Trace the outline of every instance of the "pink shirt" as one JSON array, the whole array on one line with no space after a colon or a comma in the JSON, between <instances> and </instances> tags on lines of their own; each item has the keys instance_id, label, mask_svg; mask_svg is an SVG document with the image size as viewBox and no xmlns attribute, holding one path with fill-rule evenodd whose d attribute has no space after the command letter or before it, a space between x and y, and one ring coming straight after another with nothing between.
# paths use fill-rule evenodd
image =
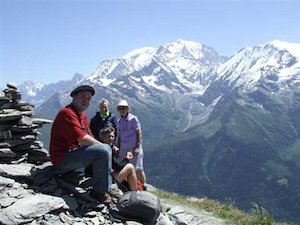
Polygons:
<instances>
[{"instance_id":1,"label":"pink shirt","mask_svg":"<svg viewBox=\"0 0 300 225\"><path fill-rule=\"evenodd\" d=\"M127 117L122 117L118 119L118 133L120 136L120 146L123 150L124 148L128 149L132 149L136 147L137 143L137 130L142 128L141 127L138 117L130 113L128 113Z\"/></svg>"}]
</instances>

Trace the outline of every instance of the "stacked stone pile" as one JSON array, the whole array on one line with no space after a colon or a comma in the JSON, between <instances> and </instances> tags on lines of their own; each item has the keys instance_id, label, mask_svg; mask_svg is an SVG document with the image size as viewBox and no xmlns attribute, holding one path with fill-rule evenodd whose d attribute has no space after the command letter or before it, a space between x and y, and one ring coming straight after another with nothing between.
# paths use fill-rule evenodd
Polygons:
<instances>
[{"instance_id":1,"label":"stacked stone pile","mask_svg":"<svg viewBox=\"0 0 300 225\"><path fill-rule=\"evenodd\" d=\"M99 203L90 196L86 190L90 186L89 179L83 177L80 172L73 172L63 177L54 177L53 170L49 157L48 151L43 147L43 143L37 140L39 133L37 129L41 127L46 123L51 123L52 121L43 119L33 118L34 114L34 105L21 102L21 96L16 86L12 84L8 84L6 89L0 93L0 225L5 224L28 224L32 225L41 224L47 225L74 224L85 224L89 225L110 224L141 224L133 221L120 221L112 218L108 209L116 206L117 198L108 206ZM183 208L176 206L176 207L163 202L163 211L157 221L156 225L189 224L224 224L221 220L210 215L205 212L201 213L188 213Z\"/></svg>"},{"instance_id":2,"label":"stacked stone pile","mask_svg":"<svg viewBox=\"0 0 300 225\"><path fill-rule=\"evenodd\" d=\"M47 150L43 147L43 143L37 140L39 135L38 128L42 127L43 124L53 122L50 120L34 118L34 105L27 103L21 103L21 94L13 84L8 84L6 89L0 93L0 159L2 162L11 163L25 161L38 165L50 160L49 159L49 155Z\"/></svg>"}]
</instances>

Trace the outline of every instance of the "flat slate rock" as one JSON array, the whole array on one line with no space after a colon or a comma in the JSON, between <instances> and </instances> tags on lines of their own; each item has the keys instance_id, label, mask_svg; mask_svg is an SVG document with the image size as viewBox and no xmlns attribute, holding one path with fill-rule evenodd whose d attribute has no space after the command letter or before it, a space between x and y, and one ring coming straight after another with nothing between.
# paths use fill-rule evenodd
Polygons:
<instances>
[{"instance_id":1,"label":"flat slate rock","mask_svg":"<svg viewBox=\"0 0 300 225\"><path fill-rule=\"evenodd\" d=\"M5 178L7 177L0 176L0 187L12 187L15 182L16 181L10 178Z\"/></svg>"},{"instance_id":2,"label":"flat slate rock","mask_svg":"<svg viewBox=\"0 0 300 225\"><path fill-rule=\"evenodd\" d=\"M57 197L43 194L37 194L17 200L14 204L0 211L0 223L7 224L20 224L27 223L32 221L36 218L40 217L52 211L63 207L66 203L61 197Z\"/></svg>"},{"instance_id":3,"label":"flat slate rock","mask_svg":"<svg viewBox=\"0 0 300 225\"><path fill-rule=\"evenodd\" d=\"M17 155L9 148L0 148L0 158L4 157L9 158L13 158Z\"/></svg>"},{"instance_id":4,"label":"flat slate rock","mask_svg":"<svg viewBox=\"0 0 300 225\"><path fill-rule=\"evenodd\" d=\"M0 164L0 175L11 177L30 177L31 175L31 171L34 166L35 165L26 164L22 164L22 163L20 164Z\"/></svg>"},{"instance_id":5,"label":"flat slate rock","mask_svg":"<svg viewBox=\"0 0 300 225\"><path fill-rule=\"evenodd\" d=\"M32 120L34 124L42 124L40 123L45 124L49 124L53 123L53 120L46 119L40 118L33 118Z\"/></svg>"},{"instance_id":6,"label":"flat slate rock","mask_svg":"<svg viewBox=\"0 0 300 225\"><path fill-rule=\"evenodd\" d=\"M6 130L4 131L0 131L0 140L11 139L12 139L12 134L10 130Z\"/></svg>"},{"instance_id":7,"label":"flat slate rock","mask_svg":"<svg viewBox=\"0 0 300 225\"><path fill-rule=\"evenodd\" d=\"M1 110L0 115L0 121L10 121L20 119L22 116L20 112L19 111L7 112L7 110L3 111L5 110Z\"/></svg>"}]
</instances>

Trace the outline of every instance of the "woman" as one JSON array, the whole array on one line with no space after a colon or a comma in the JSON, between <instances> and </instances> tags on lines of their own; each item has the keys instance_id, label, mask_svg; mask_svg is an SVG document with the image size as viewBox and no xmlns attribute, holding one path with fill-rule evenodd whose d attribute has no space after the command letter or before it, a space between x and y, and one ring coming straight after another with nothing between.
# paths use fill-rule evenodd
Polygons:
<instances>
[{"instance_id":1,"label":"woman","mask_svg":"<svg viewBox=\"0 0 300 225\"><path fill-rule=\"evenodd\" d=\"M109 111L109 104L108 100L104 99L100 102L99 106L99 110L96 114L91 120L90 122L90 126L92 133L97 140L100 140L99 137L100 130L104 128L105 127L107 127L112 126L116 131L116 125L117 121L116 120L116 116Z\"/></svg>"},{"instance_id":2,"label":"woman","mask_svg":"<svg viewBox=\"0 0 300 225\"><path fill-rule=\"evenodd\" d=\"M120 117L117 122L118 126L118 138L117 145L120 150L119 156L120 160L124 159L126 156L128 151L133 153L133 157L130 161L135 167L136 172L138 180L144 185L146 181L143 165L143 158L142 139L142 135L141 126L139 121L137 117L129 112L129 106L126 100L122 100L117 104L117 109L120 114Z\"/></svg>"}]
</instances>

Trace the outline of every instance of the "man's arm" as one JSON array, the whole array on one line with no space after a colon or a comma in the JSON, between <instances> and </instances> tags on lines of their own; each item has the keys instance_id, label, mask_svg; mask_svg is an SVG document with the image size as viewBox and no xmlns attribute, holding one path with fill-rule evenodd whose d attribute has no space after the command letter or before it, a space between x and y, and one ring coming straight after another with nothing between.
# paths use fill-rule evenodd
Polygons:
<instances>
[{"instance_id":1,"label":"man's arm","mask_svg":"<svg viewBox=\"0 0 300 225\"><path fill-rule=\"evenodd\" d=\"M98 144L102 143L100 142L90 135L88 134L84 135L82 138L78 138L78 142L83 146L89 146L94 144Z\"/></svg>"}]
</instances>

